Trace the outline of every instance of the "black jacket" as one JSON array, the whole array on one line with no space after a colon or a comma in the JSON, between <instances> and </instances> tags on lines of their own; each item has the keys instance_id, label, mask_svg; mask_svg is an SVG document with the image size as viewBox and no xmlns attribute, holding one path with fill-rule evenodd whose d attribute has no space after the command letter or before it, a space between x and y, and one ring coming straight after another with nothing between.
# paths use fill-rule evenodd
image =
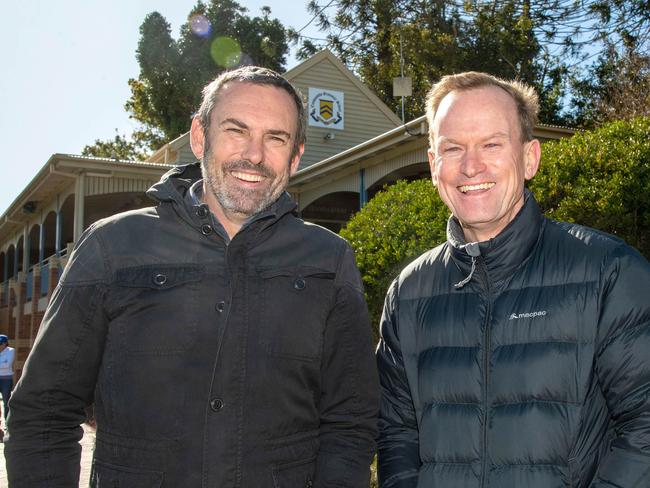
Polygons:
<instances>
[{"instance_id":1,"label":"black jacket","mask_svg":"<svg viewBox=\"0 0 650 488\"><path fill-rule=\"evenodd\" d=\"M161 202L158 206L117 215L94 224L79 241L49 305L35 345L13 397L6 456L11 487L76 487L79 471L79 438L84 406L94 400L97 429L92 486L102 487L343 487L356 488L368 485L369 467L375 447L378 388L368 316L352 251L343 240L323 228L305 223L291 214L295 206L286 194L241 229L228 245L215 231L206 205L191 205L184 194L200 173L197 165L173 169L149 193Z\"/></svg>"},{"instance_id":2,"label":"black jacket","mask_svg":"<svg viewBox=\"0 0 650 488\"><path fill-rule=\"evenodd\" d=\"M533 197L527 193L526 204L514 220L494 239L481 243L472 275L472 248L465 245L457 220L450 219L447 242L422 256L403 271L389 290L381 326L382 340L378 350L382 399L380 418L379 471L381 488L483 487L522 488L590 487L644 488L650 486L650 265L641 255L618 239L584 227L544 219Z\"/></svg>"}]
</instances>

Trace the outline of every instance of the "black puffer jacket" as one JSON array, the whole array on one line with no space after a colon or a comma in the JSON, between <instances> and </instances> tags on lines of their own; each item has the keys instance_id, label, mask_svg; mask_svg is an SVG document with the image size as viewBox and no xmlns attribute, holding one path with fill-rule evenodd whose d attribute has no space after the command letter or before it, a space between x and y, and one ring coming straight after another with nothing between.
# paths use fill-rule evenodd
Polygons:
<instances>
[{"instance_id":1,"label":"black puffer jacket","mask_svg":"<svg viewBox=\"0 0 650 488\"><path fill-rule=\"evenodd\" d=\"M359 275L349 245L322 227L307 224L291 214L295 206L286 194L237 233L228 245L213 229L207 206L194 206L183 195L200 173L197 165L173 170L149 192L161 202L159 206L110 217L92 226L79 241L46 313L38 338L14 396L6 452L11 487L77 487L79 440L84 405L94 400L98 428L92 485L99 487L183 487L254 488L359 487L368 485L369 465L374 452L379 394L370 328Z\"/></svg>"},{"instance_id":2,"label":"black puffer jacket","mask_svg":"<svg viewBox=\"0 0 650 488\"><path fill-rule=\"evenodd\" d=\"M473 247L465 246L457 220L449 220L448 242L423 255L403 271L389 290L382 321L382 340L377 354L383 395L380 416L379 465L381 488L470 488L474 487L525 488L588 487L650 488L650 265L641 255L618 239L581 226L559 223L543 218L533 197L528 192L525 206L505 230L495 238L482 244L471 279L462 285L471 272Z\"/></svg>"}]
</instances>

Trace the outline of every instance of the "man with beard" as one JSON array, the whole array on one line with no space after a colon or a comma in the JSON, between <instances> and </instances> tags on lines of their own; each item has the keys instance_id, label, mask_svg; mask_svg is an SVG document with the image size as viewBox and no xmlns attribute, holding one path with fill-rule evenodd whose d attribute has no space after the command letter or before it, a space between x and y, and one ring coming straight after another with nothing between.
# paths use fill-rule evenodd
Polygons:
<instances>
[{"instance_id":1,"label":"man with beard","mask_svg":"<svg viewBox=\"0 0 650 488\"><path fill-rule=\"evenodd\" d=\"M79 473L79 441L85 406L94 401L97 430L91 486L102 487L366 487L375 444L378 389L369 322L360 280L351 249L341 238L318 226L306 224L291 213L296 207L284 190L304 150L305 114L300 95L284 78L264 68L246 67L223 74L204 89L202 105L191 126L191 146L202 163L174 168L147 192L159 205L118 215L93 224L80 239L50 303L34 347L12 400L6 456L10 485L16 487L77 486Z\"/></svg>"}]
</instances>

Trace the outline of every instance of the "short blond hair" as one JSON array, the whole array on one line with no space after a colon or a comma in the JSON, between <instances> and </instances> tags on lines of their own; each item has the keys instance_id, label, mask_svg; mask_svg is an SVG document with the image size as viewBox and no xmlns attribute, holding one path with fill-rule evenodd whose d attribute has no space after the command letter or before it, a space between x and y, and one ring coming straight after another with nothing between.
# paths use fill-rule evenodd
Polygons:
<instances>
[{"instance_id":1,"label":"short blond hair","mask_svg":"<svg viewBox=\"0 0 650 488\"><path fill-rule=\"evenodd\" d=\"M444 76L428 92L426 98L426 112L429 129L430 144L433 148L433 121L442 99L453 91L463 91L494 86L502 89L511 96L515 103L519 117L522 142L533 140L533 130L536 124L539 110L539 101L538 96L533 88L519 81L508 81L486 73L470 71L457 74Z\"/></svg>"}]
</instances>

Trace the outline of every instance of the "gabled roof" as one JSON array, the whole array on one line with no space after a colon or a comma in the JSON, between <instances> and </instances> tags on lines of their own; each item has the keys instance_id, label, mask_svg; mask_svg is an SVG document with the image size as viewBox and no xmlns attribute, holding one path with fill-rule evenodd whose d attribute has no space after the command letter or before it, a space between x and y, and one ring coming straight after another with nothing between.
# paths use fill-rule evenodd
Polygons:
<instances>
[{"instance_id":1,"label":"gabled roof","mask_svg":"<svg viewBox=\"0 0 650 488\"><path fill-rule=\"evenodd\" d=\"M293 80L303 73L324 60L330 61L337 69L342 74L374 105L393 122L397 125L403 124L400 118L389 109L384 102L380 99L364 84L357 77L353 72L349 69L328 49L324 49L285 73L284 77L291 82Z\"/></svg>"}]
</instances>

